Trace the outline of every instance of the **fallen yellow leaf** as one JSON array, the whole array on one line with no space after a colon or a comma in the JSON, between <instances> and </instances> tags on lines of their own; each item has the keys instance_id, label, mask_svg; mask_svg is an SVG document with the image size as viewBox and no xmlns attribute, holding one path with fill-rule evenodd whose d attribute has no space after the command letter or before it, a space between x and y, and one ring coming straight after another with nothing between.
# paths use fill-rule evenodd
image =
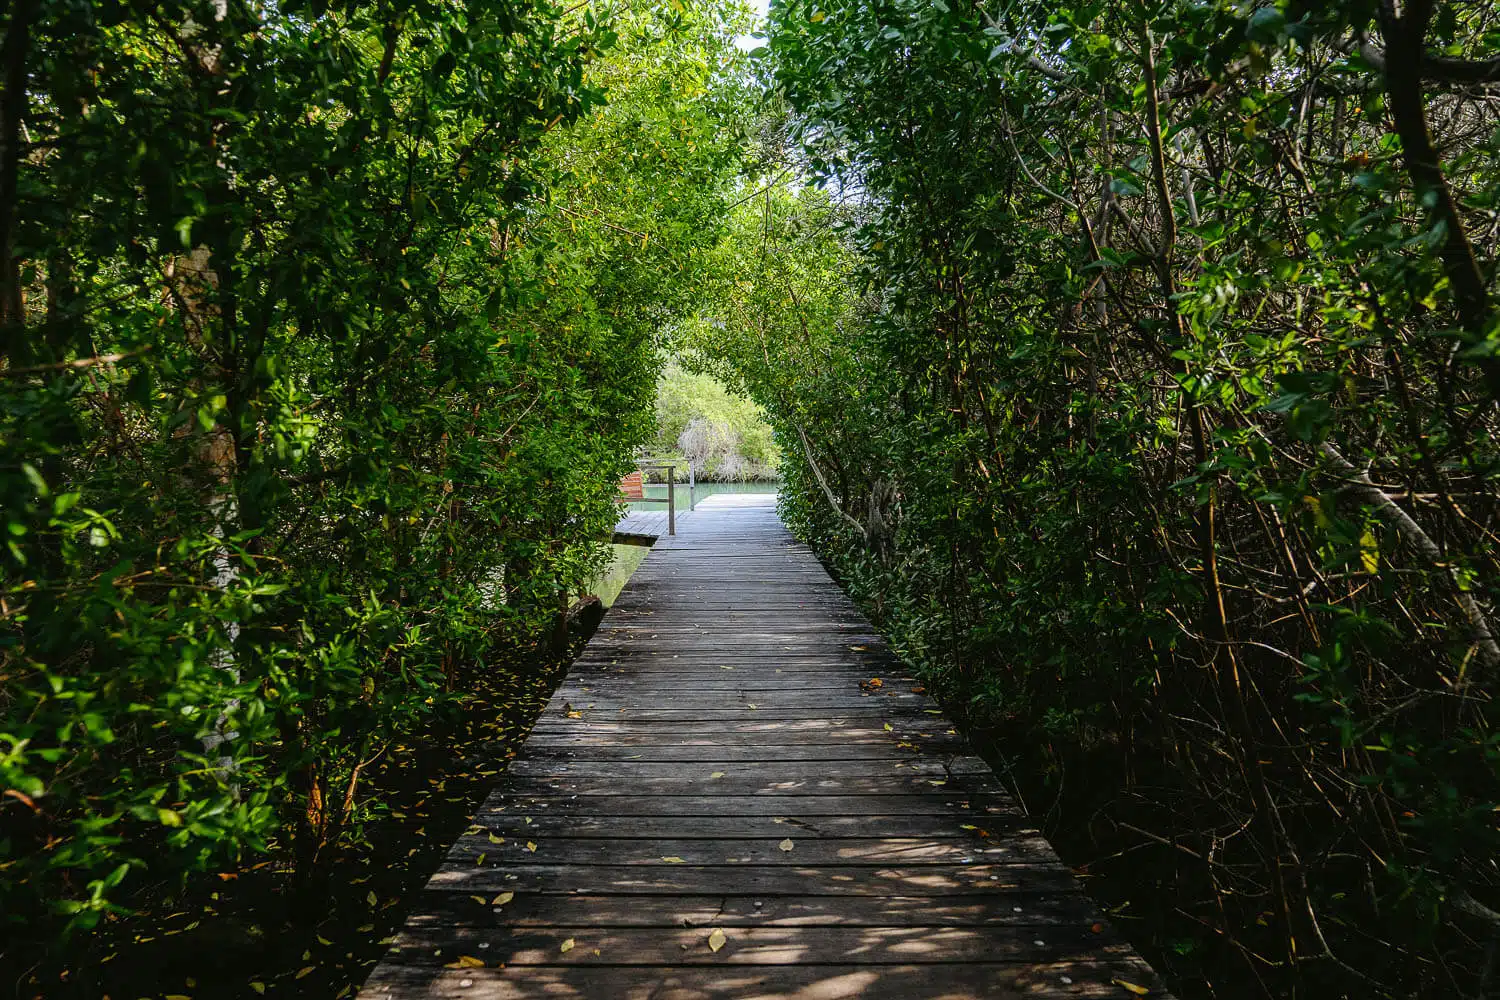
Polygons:
<instances>
[{"instance_id":1,"label":"fallen yellow leaf","mask_svg":"<svg viewBox=\"0 0 1500 1000\"><path fill-rule=\"evenodd\" d=\"M514 892L507 891L496 896L491 902L491 906L501 906L506 904L514 898Z\"/></svg>"},{"instance_id":2,"label":"fallen yellow leaf","mask_svg":"<svg viewBox=\"0 0 1500 1000\"><path fill-rule=\"evenodd\" d=\"M727 937L722 929L715 928L709 936L707 940L708 946L712 952L717 953L726 943Z\"/></svg>"},{"instance_id":3,"label":"fallen yellow leaf","mask_svg":"<svg viewBox=\"0 0 1500 1000\"><path fill-rule=\"evenodd\" d=\"M661 860L668 863L681 864L686 862L684 858L677 856L663 856Z\"/></svg>"},{"instance_id":4,"label":"fallen yellow leaf","mask_svg":"<svg viewBox=\"0 0 1500 1000\"><path fill-rule=\"evenodd\" d=\"M725 772L719 771L715 771L710 774L710 779L719 779L725 777Z\"/></svg>"},{"instance_id":5,"label":"fallen yellow leaf","mask_svg":"<svg viewBox=\"0 0 1500 1000\"><path fill-rule=\"evenodd\" d=\"M561 943L560 948L560 953L566 953L572 950L575 946L575 940L572 938L568 938Z\"/></svg>"},{"instance_id":6,"label":"fallen yellow leaf","mask_svg":"<svg viewBox=\"0 0 1500 1000\"><path fill-rule=\"evenodd\" d=\"M779 843L779 849L784 852L791 852L794 848L794 843L789 837Z\"/></svg>"},{"instance_id":7,"label":"fallen yellow leaf","mask_svg":"<svg viewBox=\"0 0 1500 1000\"><path fill-rule=\"evenodd\" d=\"M485 962L481 959L472 956L462 955L454 962L448 963L443 967L452 969L471 968L479 968L485 966Z\"/></svg>"},{"instance_id":8,"label":"fallen yellow leaf","mask_svg":"<svg viewBox=\"0 0 1500 1000\"><path fill-rule=\"evenodd\" d=\"M1112 978L1112 983L1122 987L1134 995L1144 996L1150 993L1148 988L1117 978Z\"/></svg>"}]
</instances>

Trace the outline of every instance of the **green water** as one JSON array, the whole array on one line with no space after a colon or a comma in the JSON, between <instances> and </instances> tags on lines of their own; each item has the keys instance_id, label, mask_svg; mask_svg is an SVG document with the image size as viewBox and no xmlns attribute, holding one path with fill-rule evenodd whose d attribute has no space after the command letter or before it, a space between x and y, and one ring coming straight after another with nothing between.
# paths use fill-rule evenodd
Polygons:
<instances>
[{"instance_id":1,"label":"green water","mask_svg":"<svg viewBox=\"0 0 1500 1000\"><path fill-rule=\"evenodd\" d=\"M693 503L712 495L722 493L742 493L773 494L778 492L781 484L777 482L752 481L740 483L698 483L692 490ZM677 511L682 512L689 510L689 489L685 484L674 484ZM664 500L666 496L666 484L646 484L645 493L647 497ZM629 505L631 510L664 511L667 506L663 503L647 503L633 502Z\"/></svg>"},{"instance_id":2,"label":"green water","mask_svg":"<svg viewBox=\"0 0 1500 1000\"><path fill-rule=\"evenodd\" d=\"M612 561L603 574L586 588L587 592L599 597L605 607L611 607L630 578L649 552L649 547L637 545L622 545L616 544L611 546L613 553Z\"/></svg>"}]
</instances>

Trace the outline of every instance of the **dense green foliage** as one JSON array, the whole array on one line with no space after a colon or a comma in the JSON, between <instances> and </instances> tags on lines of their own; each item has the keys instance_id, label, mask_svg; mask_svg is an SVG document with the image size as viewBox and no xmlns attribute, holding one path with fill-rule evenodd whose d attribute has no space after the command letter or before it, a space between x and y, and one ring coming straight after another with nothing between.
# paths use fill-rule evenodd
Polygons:
<instances>
[{"instance_id":1,"label":"dense green foliage","mask_svg":"<svg viewBox=\"0 0 1500 1000\"><path fill-rule=\"evenodd\" d=\"M1496 586L1498 326L1490 255L1500 208L1499 34L1492 4L1253 2L781 2L775 3L765 60L811 171L831 194L776 189L738 210L737 273L691 341L706 363L766 407L785 451L786 513L948 697L1022 746L1045 748L1063 802L1082 797L1095 841L1132 859L1136 907L1164 914L1156 954L1201 988L1233 994L1476 997L1493 993L1499 910L1500 743L1492 714L1500 651L1491 633Z\"/></svg>"},{"instance_id":2,"label":"dense green foliage","mask_svg":"<svg viewBox=\"0 0 1500 1000\"><path fill-rule=\"evenodd\" d=\"M775 480L780 460L771 429L759 407L742 395L732 394L722 382L710 375L690 372L675 363L669 363L660 377L656 400L657 435L651 447L654 454L678 456L691 463L698 479L714 481Z\"/></svg>"},{"instance_id":3,"label":"dense green foliage","mask_svg":"<svg viewBox=\"0 0 1500 1000\"><path fill-rule=\"evenodd\" d=\"M0 491L6 539L0 609L0 911L8 938L23 925L40 937L171 901L191 876L266 855L309 879L381 804L364 797L363 770L446 699L456 665L552 631L568 597L602 566L616 512L616 480L651 434L658 331L682 310L734 186L744 88L734 80L739 9L489 2L253 4L227 0L102 5L24 0L10 5L0 60Z\"/></svg>"}]
</instances>

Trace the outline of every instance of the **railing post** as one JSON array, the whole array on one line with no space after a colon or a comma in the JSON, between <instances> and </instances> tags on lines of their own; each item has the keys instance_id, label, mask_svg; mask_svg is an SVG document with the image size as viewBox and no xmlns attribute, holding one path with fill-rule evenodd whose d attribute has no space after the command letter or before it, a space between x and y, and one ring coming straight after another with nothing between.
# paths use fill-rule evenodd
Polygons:
<instances>
[{"instance_id":1,"label":"railing post","mask_svg":"<svg viewBox=\"0 0 1500 1000\"><path fill-rule=\"evenodd\" d=\"M695 467L690 459L689 466L689 508L690 512L695 509Z\"/></svg>"},{"instance_id":2,"label":"railing post","mask_svg":"<svg viewBox=\"0 0 1500 1000\"><path fill-rule=\"evenodd\" d=\"M667 477L668 523L669 531L669 536L675 535L675 500L674 467L670 464L666 465Z\"/></svg>"}]
</instances>

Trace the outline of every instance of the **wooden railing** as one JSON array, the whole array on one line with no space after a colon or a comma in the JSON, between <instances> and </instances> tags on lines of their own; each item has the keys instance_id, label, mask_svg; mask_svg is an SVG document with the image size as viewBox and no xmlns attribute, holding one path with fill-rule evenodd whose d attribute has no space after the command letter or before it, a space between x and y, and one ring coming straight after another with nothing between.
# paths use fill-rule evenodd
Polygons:
<instances>
[{"instance_id":1,"label":"wooden railing","mask_svg":"<svg viewBox=\"0 0 1500 1000\"><path fill-rule=\"evenodd\" d=\"M675 463L662 463L643 460L637 462L638 471L623 478L619 485L621 494L632 503L650 503L663 502L667 504L669 534L675 535L675 517L676 513L675 492ZM644 472L662 470L666 472L667 495L664 499L645 496ZM689 511L695 508L696 473L692 464L688 462L688 478L686 484L689 491Z\"/></svg>"},{"instance_id":2,"label":"wooden railing","mask_svg":"<svg viewBox=\"0 0 1500 1000\"><path fill-rule=\"evenodd\" d=\"M639 500L633 501L648 503L663 502L667 503L668 523L668 535L675 535L675 519L676 513L674 476L675 472L675 465L668 463L658 463L643 462L637 463L642 473L658 470L665 470L667 490L665 499L642 496ZM692 506L692 468L690 463L689 467L690 485L690 510Z\"/></svg>"}]
</instances>

